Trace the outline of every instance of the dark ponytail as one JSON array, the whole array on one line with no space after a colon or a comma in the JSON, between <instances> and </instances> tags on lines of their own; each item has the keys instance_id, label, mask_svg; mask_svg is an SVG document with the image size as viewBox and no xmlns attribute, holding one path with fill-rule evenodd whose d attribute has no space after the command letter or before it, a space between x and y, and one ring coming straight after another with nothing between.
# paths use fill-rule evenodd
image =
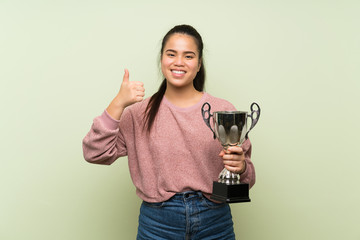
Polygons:
<instances>
[{"instance_id":1,"label":"dark ponytail","mask_svg":"<svg viewBox=\"0 0 360 240\"><path fill-rule=\"evenodd\" d=\"M185 34L190 36L194 38L196 44L197 44L199 55L199 63L201 64L200 69L195 77L193 81L194 88L198 91L203 91L205 82L205 70L203 58L203 43L202 39L200 35L195 28L189 25L177 25L170 30L164 37L162 41L161 49L160 53L161 59L162 57L164 48L169 38L174 34ZM161 84L158 90L150 99L145 111L145 124L144 126L149 133L152 127L158 111L162 100L166 90L167 84L166 79L164 79Z\"/></svg>"}]
</instances>

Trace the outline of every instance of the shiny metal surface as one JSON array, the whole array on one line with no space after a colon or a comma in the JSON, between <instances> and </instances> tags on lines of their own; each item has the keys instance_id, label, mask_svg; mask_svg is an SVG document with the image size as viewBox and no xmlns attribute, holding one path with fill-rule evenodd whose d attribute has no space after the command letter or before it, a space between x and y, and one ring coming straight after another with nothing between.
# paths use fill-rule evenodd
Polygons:
<instances>
[{"instance_id":1,"label":"shiny metal surface","mask_svg":"<svg viewBox=\"0 0 360 240\"><path fill-rule=\"evenodd\" d=\"M220 142L225 151L229 146L239 146L248 138L248 134L251 129L255 126L260 116L260 108L258 104L254 103L250 106L251 112L250 116L247 112L241 111L218 111L211 114L211 105L206 102L202 107L202 113L203 119L206 124L214 134L214 138L217 138ZM240 184L240 174L233 173L228 170L224 168L219 175L219 182L229 184ZM251 125L249 131L248 129L247 119L251 118Z\"/></svg>"}]
</instances>

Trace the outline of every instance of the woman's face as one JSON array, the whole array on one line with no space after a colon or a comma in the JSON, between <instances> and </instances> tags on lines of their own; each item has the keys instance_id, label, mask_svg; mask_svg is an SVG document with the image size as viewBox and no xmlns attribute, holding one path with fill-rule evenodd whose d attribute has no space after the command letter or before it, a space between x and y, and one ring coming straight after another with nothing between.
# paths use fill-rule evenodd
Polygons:
<instances>
[{"instance_id":1,"label":"woman's face","mask_svg":"<svg viewBox=\"0 0 360 240\"><path fill-rule=\"evenodd\" d=\"M199 55L198 48L193 37L183 34L173 34L168 40L165 45L162 54L161 62L161 66L162 72L167 81L168 86L179 88L193 87L193 81L197 73L200 69L201 64L199 60Z\"/></svg>"}]
</instances>

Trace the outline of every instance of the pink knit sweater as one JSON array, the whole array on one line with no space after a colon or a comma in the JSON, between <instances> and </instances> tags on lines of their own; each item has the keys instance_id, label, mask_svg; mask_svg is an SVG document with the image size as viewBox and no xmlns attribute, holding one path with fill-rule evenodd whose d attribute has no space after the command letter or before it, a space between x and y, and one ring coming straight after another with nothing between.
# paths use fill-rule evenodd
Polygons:
<instances>
[{"instance_id":1,"label":"pink knit sweater","mask_svg":"<svg viewBox=\"0 0 360 240\"><path fill-rule=\"evenodd\" d=\"M203 121L201 110L202 104L208 101L211 105L211 111L235 110L234 106L229 102L204 93L202 99L196 104L187 108L180 108L172 104L164 97L161 104L152 129L150 133L143 129L144 111L148 103L149 98L139 103L134 104L125 109L119 121L112 119L106 111L100 116L96 117L90 130L83 140L83 149L84 157L89 163L104 164L110 164L122 156L128 156L129 170L138 196L146 202L161 202L167 200L176 193L190 190L201 191L207 196L211 194L213 181L217 180L219 174L224 167L221 159L218 155L222 148L218 140L213 140L213 134ZM245 153L247 165L246 171L241 176L241 181L249 183L251 188L255 182L255 172L254 167L250 159L251 155L251 142L247 140L241 145Z\"/></svg>"}]
</instances>

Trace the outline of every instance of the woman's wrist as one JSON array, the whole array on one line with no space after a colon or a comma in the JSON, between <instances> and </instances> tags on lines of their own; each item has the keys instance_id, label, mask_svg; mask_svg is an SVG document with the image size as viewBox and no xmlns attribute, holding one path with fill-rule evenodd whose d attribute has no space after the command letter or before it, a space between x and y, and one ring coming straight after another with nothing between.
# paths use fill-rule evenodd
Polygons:
<instances>
[{"instance_id":1,"label":"woman's wrist","mask_svg":"<svg viewBox=\"0 0 360 240\"><path fill-rule=\"evenodd\" d=\"M243 169L238 173L241 174L242 174L246 171L247 165L246 161L244 159L243 164Z\"/></svg>"},{"instance_id":2,"label":"woman's wrist","mask_svg":"<svg viewBox=\"0 0 360 240\"><path fill-rule=\"evenodd\" d=\"M113 99L113 100L109 105L106 110L107 110L108 114L113 118L117 120L119 120L125 108L122 100L118 96Z\"/></svg>"}]
</instances>

